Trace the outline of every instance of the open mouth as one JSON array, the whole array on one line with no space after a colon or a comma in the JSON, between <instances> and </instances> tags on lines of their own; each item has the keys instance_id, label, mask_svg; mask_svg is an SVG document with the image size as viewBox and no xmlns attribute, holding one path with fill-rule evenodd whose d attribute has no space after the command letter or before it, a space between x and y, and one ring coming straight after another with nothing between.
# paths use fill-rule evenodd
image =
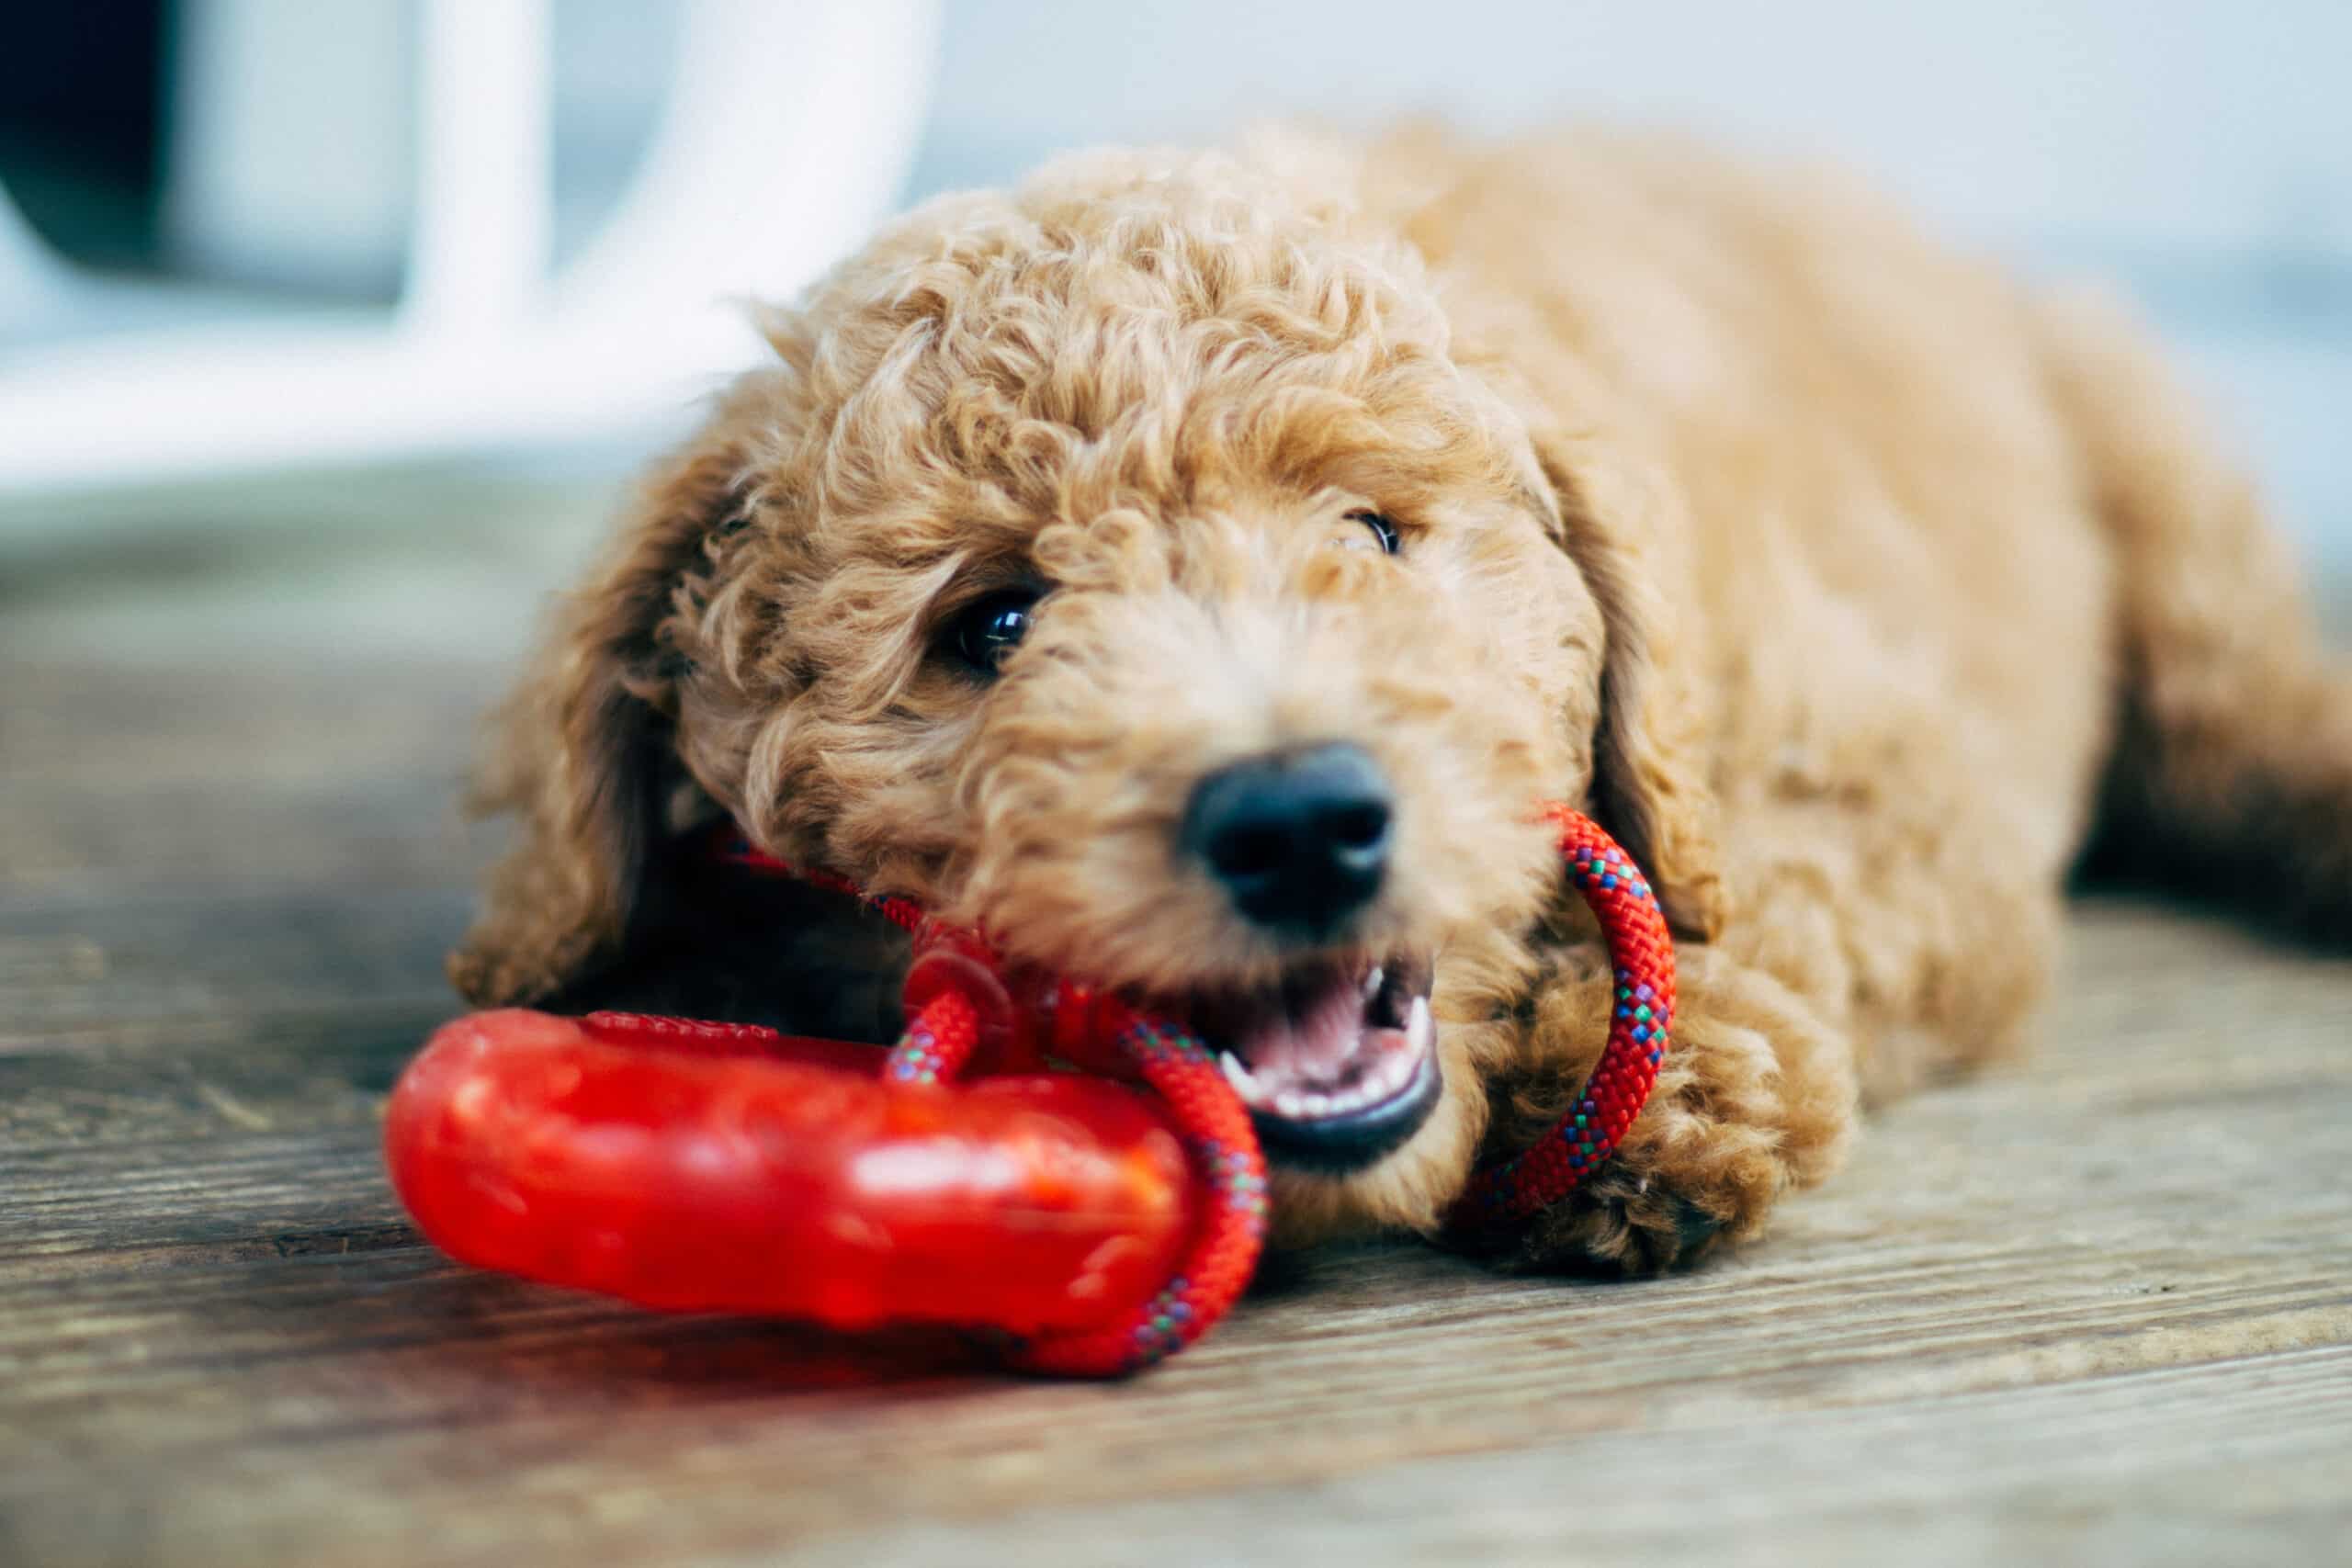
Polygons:
<instances>
[{"instance_id":1,"label":"open mouth","mask_svg":"<svg viewBox=\"0 0 2352 1568\"><path fill-rule=\"evenodd\" d=\"M1327 1170L1356 1169L1391 1152L1420 1127L1437 1102L1441 1085L1430 1000L1432 969L1427 958L1317 960L1299 965L1265 990L1201 998L1191 1008L1193 1022L1217 1051L1224 1072L1251 1113L1267 1155L1284 1163Z\"/></svg>"}]
</instances>

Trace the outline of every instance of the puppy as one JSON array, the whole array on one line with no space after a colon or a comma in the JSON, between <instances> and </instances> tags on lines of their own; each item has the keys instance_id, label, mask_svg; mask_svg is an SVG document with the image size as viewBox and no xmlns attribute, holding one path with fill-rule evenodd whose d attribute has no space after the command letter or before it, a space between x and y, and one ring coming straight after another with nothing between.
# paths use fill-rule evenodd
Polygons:
<instances>
[{"instance_id":1,"label":"puppy","mask_svg":"<svg viewBox=\"0 0 2352 1568\"><path fill-rule=\"evenodd\" d=\"M2064 874L2096 822L2188 868L2217 863L2338 936L2352 925L2352 682L2322 658L2292 571L2251 493L2131 326L1947 254L1832 180L1748 168L1670 141L1583 133L1488 148L1419 129L1364 144L1273 136L1225 153L1114 152L1057 163L1014 191L943 197L898 221L763 328L774 359L737 379L692 443L658 470L506 710L483 795L521 826L452 974L474 1003L639 1007L888 1040L903 945L837 898L718 871L695 848L710 824L989 931L1012 954L1187 1015L1227 1055L1275 1158L1281 1236L1435 1228L1480 1153L1514 1150L1561 1111L1603 1047L1609 969L1532 807L1552 798L1586 806L1645 866L1681 941L1681 1014L1655 1095L1609 1166L1518 1242L1517 1265L1652 1270L1756 1232L1777 1197L1837 1166L1862 1102L2010 1048L2052 967Z\"/></svg>"}]
</instances>

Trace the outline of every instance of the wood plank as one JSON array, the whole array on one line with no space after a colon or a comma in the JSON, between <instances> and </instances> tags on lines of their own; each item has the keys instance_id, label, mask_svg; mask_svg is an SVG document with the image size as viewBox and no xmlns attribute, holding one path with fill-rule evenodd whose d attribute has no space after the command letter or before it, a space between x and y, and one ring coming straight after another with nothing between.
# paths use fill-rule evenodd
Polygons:
<instances>
[{"instance_id":1,"label":"wood plank","mask_svg":"<svg viewBox=\"0 0 2352 1568\"><path fill-rule=\"evenodd\" d=\"M235 1044L272 1019L307 1019L315 1033L330 1032L345 1017L359 1024L387 1013L419 1021L449 1014L458 1005L441 975L441 960L468 920L471 895L462 887L376 888L363 894L332 887L258 888L219 885L156 887L135 897L26 897L0 907L0 1058L21 1053L72 1051L146 1042L192 1046L212 1042Z\"/></svg>"},{"instance_id":2,"label":"wood plank","mask_svg":"<svg viewBox=\"0 0 2352 1568\"><path fill-rule=\"evenodd\" d=\"M468 830L455 803L495 675L469 665L408 671L401 681L334 661L288 670L63 668L34 660L10 664L0 712L0 897L89 895L134 897L162 882L194 889L243 884L359 890L462 886L493 845L495 833Z\"/></svg>"},{"instance_id":3,"label":"wood plank","mask_svg":"<svg viewBox=\"0 0 2352 1568\"><path fill-rule=\"evenodd\" d=\"M1053 1560L1109 1565L1189 1560L1271 1566L1321 1560L1340 1540L1395 1561L1493 1563L1770 1562L1876 1568L1884 1563L2113 1562L2145 1567L2341 1561L2346 1447L2320 1456L2307 1450L2312 1428L2339 1426L2352 1400L2352 1353L2338 1348L1945 1399L1773 1412L1697 1412L1660 1426L1614 1429L1509 1450L1359 1470L1303 1489L1282 1483L1223 1494L1211 1513L1193 1502L1143 1498L1068 1509L1029 1509L983 1533L936 1521L894 1518L821 1541L796 1560L809 1564L947 1561L1007 1565Z\"/></svg>"},{"instance_id":4,"label":"wood plank","mask_svg":"<svg viewBox=\"0 0 2352 1568\"><path fill-rule=\"evenodd\" d=\"M1417 1247L1340 1250L1305 1259L1212 1342L1143 1383L1114 1389L1025 1385L958 1371L952 1346L906 1342L913 1370L818 1335L732 1320L663 1320L450 1268L414 1244L374 1172L372 1101L407 1043L401 1019L326 1040L303 1029L179 1048L147 1041L1 1063L0 1180L15 1199L0 1268L0 1431L13 1432L0 1504L20 1540L210 1562L298 1561L329 1538L347 1561L488 1560L572 1540L615 1563L806 1546L848 1561L954 1541L987 1561L1057 1541L1068 1561L1115 1561L1136 1540L1272 1552L1313 1531L1375 1559L1394 1548L1538 1551L1611 1499L1603 1542L1674 1561L1758 1520L1824 1547L1849 1528L1879 1543L1905 1539L1930 1476L1974 1525L1964 1542L2090 1542L2140 1507L2261 1483L2277 1493L2239 1538L2285 1551L2345 1517L2352 1454L2342 1348L2352 1342L2352 1077L2344 964L2272 950L2205 920L2103 907L2084 917L2074 974L2041 1054L2010 1071L1894 1109L1838 1185L1792 1205L1774 1240L1699 1275L1619 1287L1497 1279ZM2212 1026L2260 1000L2271 1020L2260 1055L2217 1050ZM1643 1497L1653 1473L1740 1477L1722 1496ZM2098 1501L2056 1535L2037 1525L2070 1495ZM2230 1462L2198 1470L2201 1429Z\"/></svg>"},{"instance_id":5,"label":"wood plank","mask_svg":"<svg viewBox=\"0 0 2352 1568\"><path fill-rule=\"evenodd\" d=\"M1281 1264L1217 1337L1146 1380L1114 1387L1035 1384L994 1376L941 1336L869 1344L732 1318L669 1319L458 1269L422 1246L385 1188L376 1152L380 1101L401 1062L453 1004L437 975L488 840L455 828L447 802L490 665L458 657L396 671L329 656L286 667L27 661L0 691L0 1564L397 1562L895 1561L923 1554L985 1562L1566 1561L2324 1562L2352 1531L2352 961L2283 949L2206 916L2119 900L2080 906L2064 985L2030 1056L1876 1118L1850 1170L1783 1211L1772 1238L1699 1273L1623 1286L1502 1279L1409 1244L1333 1249Z\"/></svg>"}]
</instances>

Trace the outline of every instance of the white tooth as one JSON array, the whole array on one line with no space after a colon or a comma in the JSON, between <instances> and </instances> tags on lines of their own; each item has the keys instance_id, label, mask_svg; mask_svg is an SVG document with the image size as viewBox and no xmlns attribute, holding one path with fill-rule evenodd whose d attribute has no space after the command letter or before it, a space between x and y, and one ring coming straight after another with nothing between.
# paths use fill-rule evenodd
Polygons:
<instances>
[{"instance_id":1,"label":"white tooth","mask_svg":"<svg viewBox=\"0 0 2352 1568\"><path fill-rule=\"evenodd\" d=\"M1360 1084L1358 1087L1334 1099L1333 1105L1334 1113L1345 1114L1361 1109L1370 1101L1369 1087Z\"/></svg>"},{"instance_id":2,"label":"white tooth","mask_svg":"<svg viewBox=\"0 0 2352 1568\"><path fill-rule=\"evenodd\" d=\"M1275 1096L1272 1106L1281 1115L1296 1118L1306 1113L1304 1099L1295 1090L1283 1090Z\"/></svg>"},{"instance_id":3,"label":"white tooth","mask_svg":"<svg viewBox=\"0 0 2352 1568\"><path fill-rule=\"evenodd\" d=\"M1427 998L1416 997L1409 1010L1406 1031L1407 1042L1418 1052L1428 1048L1433 1038L1433 1021Z\"/></svg>"},{"instance_id":4,"label":"white tooth","mask_svg":"<svg viewBox=\"0 0 2352 1568\"><path fill-rule=\"evenodd\" d=\"M1363 982L1362 995L1368 999L1376 996L1385 979L1385 966L1375 964L1370 969Z\"/></svg>"},{"instance_id":5,"label":"white tooth","mask_svg":"<svg viewBox=\"0 0 2352 1568\"><path fill-rule=\"evenodd\" d=\"M1228 1081L1239 1095L1246 1100L1252 1100L1258 1095L1260 1087L1249 1070L1230 1050L1223 1050L1218 1053L1219 1065Z\"/></svg>"}]
</instances>

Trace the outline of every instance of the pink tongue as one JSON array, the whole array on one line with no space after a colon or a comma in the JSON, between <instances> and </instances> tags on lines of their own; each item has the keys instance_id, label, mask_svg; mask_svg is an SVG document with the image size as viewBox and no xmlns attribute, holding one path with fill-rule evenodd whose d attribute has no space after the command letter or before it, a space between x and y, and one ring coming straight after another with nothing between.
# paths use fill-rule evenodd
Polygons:
<instances>
[{"instance_id":1,"label":"pink tongue","mask_svg":"<svg viewBox=\"0 0 2352 1568\"><path fill-rule=\"evenodd\" d=\"M1253 1075L1271 1084L1330 1084L1342 1078L1359 1053L1363 1041L1363 1005L1356 986L1342 976L1310 997L1285 997L1286 1007L1250 1024L1234 1043Z\"/></svg>"}]
</instances>

